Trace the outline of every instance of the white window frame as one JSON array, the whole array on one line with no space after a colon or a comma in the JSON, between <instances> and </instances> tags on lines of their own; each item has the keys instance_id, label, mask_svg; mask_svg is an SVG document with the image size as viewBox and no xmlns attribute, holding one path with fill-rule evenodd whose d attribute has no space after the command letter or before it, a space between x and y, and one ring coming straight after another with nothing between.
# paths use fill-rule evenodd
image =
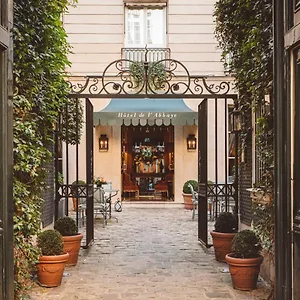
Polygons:
<instances>
[{"instance_id":1,"label":"white window frame","mask_svg":"<svg viewBox=\"0 0 300 300\"><path fill-rule=\"evenodd\" d=\"M157 10L157 8L153 8L150 6L143 6L145 7L141 7L133 8L125 7L125 25L124 40L124 44L125 48L145 48L147 44L147 49L148 48L166 48L167 37L166 12L166 7L163 7L158 10L163 10L163 29L162 27L163 33L163 43L161 44L148 44L144 40L141 44L128 44L128 36L127 38L128 30L128 11L134 9L143 11L143 21L144 19L143 28L143 35L141 35L145 38L143 39L146 40L148 27L147 29L147 11L150 10Z\"/></svg>"}]
</instances>

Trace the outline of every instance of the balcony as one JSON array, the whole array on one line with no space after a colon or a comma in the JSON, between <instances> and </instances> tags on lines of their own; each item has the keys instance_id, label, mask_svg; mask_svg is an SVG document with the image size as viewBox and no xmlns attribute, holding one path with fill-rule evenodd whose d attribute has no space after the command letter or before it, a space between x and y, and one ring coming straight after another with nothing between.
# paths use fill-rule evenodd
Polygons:
<instances>
[{"instance_id":1,"label":"balcony","mask_svg":"<svg viewBox=\"0 0 300 300\"><path fill-rule=\"evenodd\" d=\"M155 62L164 59L169 59L170 57L170 52L171 52L169 48L122 48L121 52L122 58L123 59L128 59L134 61L141 62L146 60L146 57L148 62Z\"/></svg>"}]
</instances>

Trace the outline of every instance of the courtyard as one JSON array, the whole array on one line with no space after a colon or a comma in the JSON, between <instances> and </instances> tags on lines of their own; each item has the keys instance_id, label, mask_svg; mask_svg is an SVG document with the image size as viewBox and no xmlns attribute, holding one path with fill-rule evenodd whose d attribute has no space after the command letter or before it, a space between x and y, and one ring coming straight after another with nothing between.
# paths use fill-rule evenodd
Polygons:
<instances>
[{"instance_id":1,"label":"courtyard","mask_svg":"<svg viewBox=\"0 0 300 300\"><path fill-rule=\"evenodd\" d=\"M113 216L117 216L118 222L112 218L104 229L101 218L96 220L94 245L87 249L81 249L77 266L66 268L61 286L54 288L45 288L35 285L30 294L32 300L46 300L50 299L71 300L112 300L151 299L166 300L204 299L268 300L269 288L262 280L258 280L258 288L251 292L242 292L233 289L226 264L216 262L213 253L213 248L204 249L197 240L197 221L191 221L191 211L174 208L165 209L143 208L132 208L125 204L121 213L114 212Z\"/></svg>"}]
</instances>

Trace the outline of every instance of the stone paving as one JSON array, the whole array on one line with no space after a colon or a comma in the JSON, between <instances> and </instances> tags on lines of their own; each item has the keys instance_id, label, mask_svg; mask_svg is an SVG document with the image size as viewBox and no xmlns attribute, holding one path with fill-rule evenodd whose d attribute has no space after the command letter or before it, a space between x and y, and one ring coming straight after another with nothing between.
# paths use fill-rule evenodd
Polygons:
<instances>
[{"instance_id":1,"label":"stone paving","mask_svg":"<svg viewBox=\"0 0 300 300\"><path fill-rule=\"evenodd\" d=\"M65 300L133 300L138 299L179 300L196 299L200 300L227 299L244 300L253 299L266 300L268 296L268 287L263 281L259 281L257 289L251 292L243 292L232 289L230 274L223 271L227 269L226 265L215 261L212 250L203 249L197 240L197 221L191 221L191 212L183 209L142 209L125 207L121 213L113 213L118 216L119 223L112 219L104 229L101 220L97 220L95 232L95 243L88 249L81 249L77 266L65 268L66 273L61 286L54 288L43 288L36 285L31 292L31 300L40 300L56 299Z\"/></svg>"}]
</instances>

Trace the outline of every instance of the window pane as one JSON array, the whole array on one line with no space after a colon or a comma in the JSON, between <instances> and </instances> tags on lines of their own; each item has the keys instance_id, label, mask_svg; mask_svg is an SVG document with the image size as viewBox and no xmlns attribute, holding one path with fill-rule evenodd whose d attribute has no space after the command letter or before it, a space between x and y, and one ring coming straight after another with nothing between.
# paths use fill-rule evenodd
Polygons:
<instances>
[{"instance_id":1,"label":"window pane","mask_svg":"<svg viewBox=\"0 0 300 300\"><path fill-rule=\"evenodd\" d=\"M146 19L147 25L147 44L150 45L158 45L163 46L164 44L165 27L164 24L164 11L161 9L148 9L147 12L147 21Z\"/></svg>"},{"instance_id":2,"label":"window pane","mask_svg":"<svg viewBox=\"0 0 300 300\"><path fill-rule=\"evenodd\" d=\"M143 10L127 10L127 44L130 45L140 45L144 44L143 29Z\"/></svg>"}]
</instances>

